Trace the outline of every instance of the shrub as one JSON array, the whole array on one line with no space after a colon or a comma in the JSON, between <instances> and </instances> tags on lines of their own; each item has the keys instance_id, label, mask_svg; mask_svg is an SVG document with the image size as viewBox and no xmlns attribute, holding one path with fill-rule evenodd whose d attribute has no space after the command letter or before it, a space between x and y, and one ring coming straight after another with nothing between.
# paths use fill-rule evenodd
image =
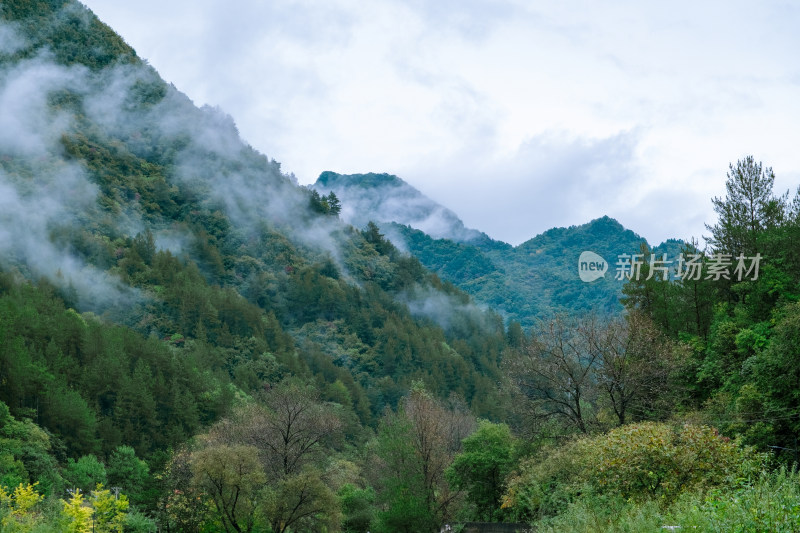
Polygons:
<instances>
[{"instance_id":1,"label":"shrub","mask_svg":"<svg viewBox=\"0 0 800 533\"><path fill-rule=\"evenodd\" d=\"M686 424L678 428L662 423L647 422L619 427L603 435L584 438L547 451L540 456L523 461L519 472L510 479L503 505L519 519L539 518L559 513L582 495L595 494L641 502L653 500L665 505L672 503L683 493L695 491L702 492L712 487L735 484L756 475L763 465L763 457L718 434L713 427Z\"/></svg>"}]
</instances>

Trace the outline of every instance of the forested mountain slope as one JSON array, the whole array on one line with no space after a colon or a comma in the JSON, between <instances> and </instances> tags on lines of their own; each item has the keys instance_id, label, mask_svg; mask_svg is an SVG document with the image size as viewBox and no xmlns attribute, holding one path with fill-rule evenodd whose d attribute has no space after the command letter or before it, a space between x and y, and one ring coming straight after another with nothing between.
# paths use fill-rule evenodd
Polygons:
<instances>
[{"instance_id":1,"label":"forested mountain slope","mask_svg":"<svg viewBox=\"0 0 800 533\"><path fill-rule=\"evenodd\" d=\"M498 409L495 399L498 362L507 342L500 317L478 310L463 293L427 272L416 259L401 254L376 231L359 231L338 220L338 210L281 172L280 164L255 151L240 138L232 120L217 108L197 108L186 96L167 83L120 38L77 1L17 0L0 3L0 268L0 397L15 418L29 417L48 432L55 456L61 460L92 453L105 457L122 444L159 464L169 447L177 446L225 413L239 400L265 392L289 375L311 380L321 400L335 402L359 424L373 426L384 409L395 405L416 379L441 398L454 393L485 416ZM38 468L22 459L29 474Z\"/></svg>"},{"instance_id":2,"label":"forested mountain slope","mask_svg":"<svg viewBox=\"0 0 800 533\"><path fill-rule=\"evenodd\" d=\"M504 243L494 241L482 232L466 227L455 213L427 197L418 190L396 176L376 173L347 175L326 171L321 174L312 187L324 195L333 191L342 203L342 218L356 227L363 228L369 222L383 223L394 222L414 227L437 239L446 239L489 248L496 246L507 247Z\"/></svg>"},{"instance_id":3,"label":"forested mountain slope","mask_svg":"<svg viewBox=\"0 0 800 533\"><path fill-rule=\"evenodd\" d=\"M774 194L772 172L748 157L730 168L727 195L711 200L719 215L706 254L690 248L705 276L662 279L646 275L619 288L611 274L587 284L578 279L577 254L591 249L612 265L618 255L642 252L640 237L606 217L578 227L553 229L515 248L467 230L453 214L444 212L447 240L399 225L353 227L341 219L348 206L331 190L306 189L240 138L233 120L217 108L198 108L80 3L72 0L5 0L0 3L0 531L253 532L433 532L470 521L522 522L543 531L657 530L667 523L706 530L795 531L799 519L797 474L773 468L791 465L797 455L800 306L800 200ZM362 175L355 180L385 192L397 189L417 204L420 218L437 207L390 175ZM500 308L506 316L478 307L468 293ZM751 268L743 277L734 270L746 255ZM663 250L674 257L681 243L671 240ZM542 313L573 311L536 321ZM628 314L618 315L620 293Z\"/></svg>"},{"instance_id":4,"label":"forested mountain slope","mask_svg":"<svg viewBox=\"0 0 800 533\"><path fill-rule=\"evenodd\" d=\"M624 280L616 279L615 265L620 254L637 254L646 240L609 217L603 217L579 226L551 229L515 247L493 239L476 230L466 229L463 223L454 213L425 196L398 177L385 174L367 174L345 175L324 171L313 187L322 193L334 192L342 203L343 217L359 228L372 219L398 245L417 257L424 266L473 296L476 301L502 312L507 320L515 320L528 327L556 312L583 313L590 311L618 313L623 309L619 301ZM586 250L596 252L609 263L609 271L604 278L588 284L581 281L577 273L579 255ZM652 252L676 259L683 244L680 240L670 240L654 248Z\"/></svg>"}]
</instances>

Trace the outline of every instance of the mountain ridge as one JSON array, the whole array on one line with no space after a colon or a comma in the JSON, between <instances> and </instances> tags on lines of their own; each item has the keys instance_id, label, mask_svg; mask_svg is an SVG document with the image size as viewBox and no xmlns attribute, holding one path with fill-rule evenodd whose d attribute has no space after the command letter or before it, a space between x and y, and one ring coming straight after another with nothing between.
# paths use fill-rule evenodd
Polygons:
<instances>
[{"instance_id":1,"label":"mountain ridge","mask_svg":"<svg viewBox=\"0 0 800 533\"><path fill-rule=\"evenodd\" d=\"M500 318L473 305L465 293L437 278L378 234L355 230L333 213L314 210L312 194L281 171L280 163L260 153L241 138L232 118L214 106L199 107L156 72L88 9L74 0L11 0L0 4L0 303L0 345L14 348L0 351L0 399L15 417L35 416L74 459L89 452L106 458L118 444L132 445L141 457L160 457L224 415L240 400L254 398L289 376L312 384L321 401L336 402L357 425L374 426L386 407L394 408L414 382L424 383L435 397L455 394L484 417L500 409L492 391L506 342Z\"/></svg>"},{"instance_id":2,"label":"mountain ridge","mask_svg":"<svg viewBox=\"0 0 800 533\"><path fill-rule=\"evenodd\" d=\"M346 175L325 171L312 187L324 193L333 192L341 199L343 218L357 227L371 221L378 223L382 231L400 248L406 250L421 261L425 267L472 295L478 302L498 310L509 320L516 320L526 327L532 326L537 320L555 312L620 312L623 281L615 279L613 270L602 279L592 284L583 283L577 276L578 257L582 251L595 251L613 265L618 254L636 254L643 243L650 247L645 239L609 216L603 216L580 225L552 228L515 246L492 238L478 230L470 230L470 239L459 229L466 227L455 213L427 197L397 176L375 173ZM446 212L450 232L431 233L425 230L427 221ZM653 247L653 251L677 255L683 242L672 240ZM406 199L411 199L412 205L408 210L402 210Z\"/></svg>"},{"instance_id":3,"label":"mountain ridge","mask_svg":"<svg viewBox=\"0 0 800 533\"><path fill-rule=\"evenodd\" d=\"M496 242L483 232L466 227L463 222L454 212L429 198L399 177L387 173L341 174L325 170L311 187L324 195L334 191L342 203L342 218L349 223L362 229L370 220L378 223L397 222L410 225L438 238L447 238L459 242L464 242L484 246L490 246Z\"/></svg>"}]
</instances>

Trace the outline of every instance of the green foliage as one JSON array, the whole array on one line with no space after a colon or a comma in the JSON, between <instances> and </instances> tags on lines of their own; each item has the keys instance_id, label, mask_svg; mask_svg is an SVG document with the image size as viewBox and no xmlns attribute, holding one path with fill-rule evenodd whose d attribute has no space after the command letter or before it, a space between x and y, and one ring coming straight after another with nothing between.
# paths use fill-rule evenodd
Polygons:
<instances>
[{"instance_id":1,"label":"green foliage","mask_svg":"<svg viewBox=\"0 0 800 533\"><path fill-rule=\"evenodd\" d=\"M379 430L379 435L376 445L375 452L385 465L381 470L385 475L382 479L378 502L384 503L384 508L378 514L375 530L381 532L428 531L438 526L428 503L423 472L413 444L411 434L413 426L410 420L394 417L383 422Z\"/></svg>"},{"instance_id":2,"label":"green foliage","mask_svg":"<svg viewBox=\"0 0 800 533\"><path fill-rule=\"evenodd\" d=\"M98 485L106 484L107 476L105 465L98 460L95 456L90 454L82 457L77 461L69 459L63 474L66 482L69 488L76 488L85 493L89 492Z\"/></svg>"},{"instance_id":3,"label":"green foliage","mask_svg":"<svg viewBox=\"0 0 800 533\"><path fill-rule=\"evenodd\" d=\"M786 197L774 197L773 190L775 176L771 167L765 168L750 155L737 162L736 166L730 163L726 186L726 195L725 199L715 197L712 201L715 210L719 216L719 222L713 226L707 226L712 234L709 244L718 252L730 254L735 257L741 254L748 256L765 251L766 230L774 228L782 222L786 208Z\"/></svg>"},{"instance_id":4,"label":"green foliage","mask_svg":"<svg viewBox=\"0 0 800 533\"><path fill-rule=\"evenodd\" d=\"M150 533L155 530L157 530L157 525L155 521L139 511L133 510L126 513L123 527L123 531L130 533Z\"/></svg>"},{"instance_id":5,"label":"green foliage","mask_svg":"<svg viewBox=\"0 0 800 533\"><path fill-rule=\"evenodd\" d=\"M6 277L0 297L3 319L0 328L12 349L0 352L0 367L6 368L9 386L0 386L0 399L13 407L12 414L24 414L36 408L41 425L62 438L72 456L101 451L108 453L123 442L132 445L144 453L179 441L196 430L202 421L215 417L225 399L213 395L213 391L222 389L227 380L210 374L202 375L198 369L199 350L190 349L186 358L175 358L170 348L155 339L147 339L127 328L112 326L92 319L86 320L72 310L66 310L61 302L48 288L17 284Z\"/></svg>"},{"instance_id":6,"label":"green foliage","mask_svg":"<svg viewBox=\"0 0 800 533\"><path fill-rule=\"evenodd\" d=\"M456 455L446 474L449 482L456 488L467 491L467 498L471 504L475 506L475 520L488 522L501 517L499 512L502 496L505 490L505 480L515 464L515 439L512 435L508 426L504 424L496 424L482 419L476 432L464 439L462 452Z\"/></svg>"},{"instance_id":7,"label":"green foliage","mask_svg":"<svg viewBox=\"0 0 800 533\"><path fill-rule=\"evenodd\" d=\"M542 457L523 461L520 473L511 478L503 506L520 518L537 518L562 512L584 493L612 496L632 501L654 500L662 504L676 501L682 494L700 490L704 491L717 486L729 486L754 475L763 465L764 458L718 434L715 429L704 426L685 425L679 429L660 423L649 422L623 426L598 437L587 437L552 450Z\"/></svg>"},{"instance_id":8,"label":"green foliage","mask_svg":"<svg viewBox=\"0 0 800 533\"><path fill-rule=\"evenodd\" d=\"M763 473L751 483L743 484L735 490L727 492L720 490L711 491L703 500L698 513L680 509L675 514L674 521L707 530L714 530L748 532L758 532L762 531L781 532L795 531L800 525L800 495L797 472L789 472L784 468L770 474Z\"/></svg>"},{"instance_id":9,"label":"green foliage","mask_svg":"<svg viewBox=\"0 0 800 533\"><path fill-rule=\"evenodd\" d=\"M629 297L626 305L644 312L669 336L685 344L688 355L677 372L674 390L681 392L672 407L658 412L663 418L677 412L695 412L691 417L714 425L729 436L739 436L762 451L775 450L782 462L795 461L798 406L800 402L794 383L797 377L796 354L799 346L797 301L800 284L800 258L796 252L800 227L796 209L800 195L790 202L788 194L776 195L773 191L775 174L749 156L729 166L725 197L711 200L720 220L709 227L711 249L703 252L692 246L684 248L684 254L700 254L702 264L707 265L713 255L725 254L732 262L730 279L689 279L669 282L658 280L628 284L624 290ZM738 256L751 257L757 254L761 257L759 270L741 278L733 272Z\"/></svg>"},{"instance_id":10,"label":"green foliage","mask_svg":"<svg viewBox=\"0 0 800 533\"><path fill-rule=\"evenodd\" d=\"M375 512L374 505L376 497L373 487L359 488L349 483L342 486L338 493L341 505L342 513L342 522L341 526L344 533L365 533L371 530L375 517Z\"/></svg>"},{"instance_id":11,"label":"green foliage","mask_svg":"<svg viewBox=\"0 0 800 533\"><path fill-rule=\"evenodd\" d=\"M516 472L507 478L507 490L500 507L518 520L530 520L555 515L563 511L582 494L592 490L586 475L586 462L589 452L589 439L581 439L550 448L545 448L535 455L521 461Z\"/></svg>"},{"instance_id":12,"label":"green foliage","mask_svg":"<svg viewBox=\"0 0 800 533\"><path fill-rule=\"evenodd\" d=\"M79 488L75 490L68 501L61 500L63 513L64 531L79 533L89 533L95 531L99 533L116 533L124 531L127 521L129 505L127 497L123 494L113 494L108 489L104 489L102 484L98 484L95 490L91 491L91 496L87 499Z\"/></svg>"},{"instance_id":13,"label":"green foliage","mask_svg":"<svg viewBox=\"0 0 800 533\"><path fill-rule=\"evenodd\" d=\"M93 509L91 506L84 505L84 498L83 494L80 490L76 490L68 502L63 502L63 510L68 519L68 526L67 531L71 533L91 533Z\"/></svg>"},{"instance_id":14,"label":"green foliage","mask_svg":"<svg viewBox=\"0 0 800 533\"><path fill-rule=\"evenodd\" d=\"M112 495L108 489L104 489L102 484L98 484L96 490L92 491L91 503L94 510L93 519L93 530L99 533L117 533L123 530L126 520L129 503L126 495L122 494L118 495Z\"/></svg>"},{"instance_id":15,"label":"green foliage","mask_svg":"<svg viewBox=\"0 0 800 533\"><path fill-rule=\"evenodd\" d=\"M39 46L47 46L55 55L55 59L62 64L79 63L95 69L103 68L118 60L129 61L138 60L133 50L107 26L94 17L88 9L81 4L75 3L67 3L57 0L12 0L3 2L0 13L4 19L19 22L23 27L26 35L32 42L30 46L17 54L23 57L33 55Z\"/></svg>"},{"instance_id":16,"label":"green foliage","mask_svg":"<svg viewBox=\"0 0 800 533\"><path fill-rule=\"evenodd\" d=\"M310 194L309 205L312 211L325 215L334 216L338 216L341 211L341 204L335 193L331 191L327 196L322 196L318 191L311 189Z\"/></svg>"},{"instance_id":17,"label":"green foliage","mask_svg":"<svg viewBox=\"0 0 800 533\"><path fill-rule=\"evenodd\" d=\"M611 532L654 531L664 530L664 526L701 531L728 531L741 533L776 532L796 531L800 521L800 510L798 488L798 473L781 469L771 473L763 472L752 480L732 487L715 489L707 492L688 492L667 507L654 501L642 502L626 501L619 497L588 495L570 506L563 514L536 523L537 531L567 533L606 531Z\"/></svg>"},{"instance_id":18,"label":"green foliage","mask_svg":"<svg viewBox=\"0 0 800 533\"><path fill-rule=\"evenodd\" d=\"M168 464L163 477L165 495L160 504L167 522L181 530L219 527L227 531L263 531L269 526L273 532L337 530L340 519L340 503L331 481L334 475L326 476L327 456L338 443L341 426L336 407L318 401L318 391L296 380L289 379L262 395L262 403L248 402L234 410L229 417L219 421L205 434L198 436L194 449L176 454Z\"/></svg>"},{"instance_id":19,"label":"green foliage","mask_svg":"<svg viewBox=\"0 0 800 533\"><path fill-rule=\"evenodd\" d=\"M387 412L382 421L372 451L373 469L370 473L382 508L377 514L376 531L385 532L433 531L454 517L460 494L447 483L446 472L462 442L474 429L474 420L457 401L448 405L432 397L421 382L415 382L408 396L396 412Z\"/></svg>"},{"instance_id":20,"label":"green foliage","mask_svg":"<svg viewBox=\"0 0 800 533\"><path fill-rule=\"evenodd\" d=\"M671 502L682 492L720 484L732 478L749 475L754 466L760 466L757 459L728 439L719 435L717 431L706 426L685 425L678 431L668 426L654 423L642 423L615 429L596 441L597 446L591 459L592 467L595 471L592 480L599 491L619 494L625 498L660 498Z\"/></svg>"},{"instance_id":21,"label":"green foliage","mask_svg":"<svg viewBox=\"0 0 800 533\"><path fill-rule=\"evenodd\" d=\"M339 501L333 491L325 484L319 471L314 468L306 468L296 474L285 477L277 483L267 487L263 496L264 513L269 519L272 531L279 533L296 530L301 531L316 531L337 530L340 518Z\"/></svg>"},{"instance_id":22,"label":"green foliage","mask_svg":"<svg viewBox=\"0 0 800 533\"><path fill-rule=\"evenodd\" d=\"M59 474L52 444L51 437L41 428L29 420L17 421L10 413L8 407L0 401L0 487L14 487L24 483L35 482L44 494L50 495L59 491L62 486L62 480Z\"/></svg>"},{"instance_id":23,"label":"green foliage","mask_svg":"<svg viewBox=\"0 0 800 533\"><path fill-rule=\"evenodd\" d=\"M156 476L162 489L158 505L159 521L167 528L179 531L203 531L205 527L212 527L214 519L212 511L213 505L202 490L194 485L193 480L195 473L192 469L191 454L187 449L181 449L170 457L162 472Z\"/></svg>"},{"instance_id":24,"label":"green foliage","mask_svg":"<svg viewBox=\"0 0 800 533\"><path fill-rule=\"evenodd\" d=\"M41 517L39 507L44 497L36 492L34 485L20 483L12 492L6 492L5 487L0 487L0 525L3 531L32 531L33 527L39 522Z\"/></svg>"},{"instance_id":25,"label":"green foliage","mask_svg":"<svg viewBox=\"0 0 800 533\"><path fill-rule=\"evenodd\" d=\"M516 247L497 242L457 242L447 239L435 239L421 231L399 224L384 224L386 231L401 235L410 252L427 268L471 295L477 300L505 312L509 319L517 321L525 328L533 326L537 320L556 312L583 313L591 310L604 313L618 313L621 309L619 300L624 283L614 277L614 258L621 253L637 254L644 239L629 230L625 230L616 220L604 217L581 226L551 229ZM590 284L580 281L575 274L579 256L584 250L593 250L609 261L609 271L604 278ZM682 242L671 240L651 250L659 254L667 253L670 258L677 258Z\"/></svg>"},{"instance_id":26,"label":"green foliage","mask_svg":"<svg viewBox=\"0 0 800 533\"><path fill-rule=\"evenodd\" d=\"M147 490L150 484L149 467L146 462L136 457L135 451L132 447L123 445L116 448L110 455L106 468L108 487L121 487L133 504L141 504L148 501Z\"/></svg>"},{"instance_id":27,"label":"green foliage","mask_svg":"<svg viewBox=\"0 0 800 533\"><path fill-rule=\"evenodd\" d=\"M201 491L208 495L216 508L218 517L225 531L252 531L255 524L258 492L265 480L265 475L258 459L258 451L254 446L238 445L233 446L223 445L213 445L192 454L191 467L194 476L192 483Z\"/></svg>"}]
</instances>

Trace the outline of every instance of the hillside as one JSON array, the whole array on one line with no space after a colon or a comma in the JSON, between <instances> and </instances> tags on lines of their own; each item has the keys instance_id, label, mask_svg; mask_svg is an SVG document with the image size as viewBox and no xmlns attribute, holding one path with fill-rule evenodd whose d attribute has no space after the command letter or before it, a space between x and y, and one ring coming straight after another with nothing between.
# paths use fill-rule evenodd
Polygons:
<instances>
[{"instance_id":1,"label":"hillside","mask_svg":"<svg viewBox=\"0 0 800 533\"><path fill-rule=\"evenodd\" d=\"M379 223L393 222L413 227L422 231L436 239L447 239L461 243L468 243L476 246L491 248L495 246L503 247L504 243L495 242L482 232L466 227L455 213L427 197L418 190L396 176L385 174L362 174L344 175L328 171L322 173L312 187L324 195L333 191L342 203L342 219L356 227L364 228L370 220Z\"/></svg>"},{"instance_id":2,"label":"hillside","mask_svg":"<svg viewBox=\"0 0 800 533\"><path fill-rule=\"evenodd\" d=\"M291 376L311 385L320 401L336 403L351 426L351 437L358 443L361 427L374 427L385 409L395 407L414 382L423 383L436 397L456 396L486 417L498 412L496 383L501 352L507 347L501 318L475 308L464 293L436 279L414 259L402 255L377 232L359 232L316 203L313 195L281 172L280 164L246 145L231 118L217 108L198 108L174 86L168 84L118 36L77 1L3 1L0 24L0 279L0 398L13 418L32 418L49 435L50 451L61 461L94 454L107 459L118 446L128 445L158 470L174 448L222 417L236 404L255 397ZM10 480L36 479L40 467L23 457L20 469ZM47 491L62 483L54 478Z\"/></svg>"},{"instance_id":3,"label":"hillside","mask_svg":"<svg viewBox=\"0 0 800 533\"><path fill-rule=\"evenodd\" d=\"M87 8L74 0L8 0L0 3L0 532L431 533L473 522L505 522L507 527L545 531L657 531L674 526L701 531L797 531L800 520L797 434L800 430L800 247L800 194L774 193L775 174L751 156L730 165L724 196L710 200L719 220L710 227L709 251L691 250L678 278L643 275L622 285L613 279L617 255L638 253L643 239L607 216L576 227L552 229L516 247L490 239L394 176L323 174L319 188L302 187L274 161L245 143L231 118L218 108L195 106ZM584 273L610 267L604 278L583 282L578 274L578 254L591 249ZM676 256L682 243L668 241L655 252Z\"/></svg>"},{"instance_id":4,"label":"hillside","mask_svg":"<svg viewBox=\"0 0 800 533\"><path fill-rule=\"evenodd\" d=\"M346 175L324 172L313 187L324 193L334 192L341 201L343 217L357 227L364 227L370 220L375 221L396 245L408 251L428 269L470 294L476 301L502 313L506 319L516 321L526 328L556 312L579 313L587 312L618 313L623 310L620 301L624 281L615 279L615 265L619 254L636 254L646 240L609 217L604 217L579 226L551 229L515 247L492 239L476 230L466 230L462 221L451 211L431 200L396 176L371 174ZM586 250L600 254L610 265L604 278L591 283L582 283L577 274L578 257ZM654 253L677 258L683 243L677 240L671 240L654 248L648 245Z\"/></svg>"}]
</instances>

